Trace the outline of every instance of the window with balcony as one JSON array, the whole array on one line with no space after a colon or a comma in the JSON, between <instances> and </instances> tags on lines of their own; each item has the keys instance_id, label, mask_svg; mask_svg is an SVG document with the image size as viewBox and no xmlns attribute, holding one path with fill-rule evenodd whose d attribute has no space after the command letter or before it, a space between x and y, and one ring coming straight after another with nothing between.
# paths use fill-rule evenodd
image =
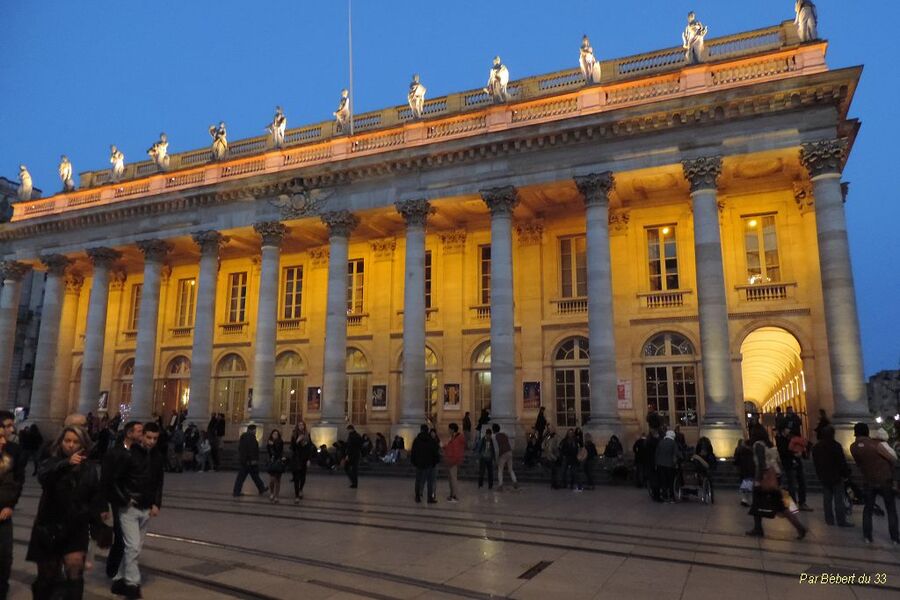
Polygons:
<instances>
[{"instance_id":1,"label":"window with balcony","mask_svg":"<svg viewBox=\"0 0 900 600\"><path fill-rule=\"evenodd\" d=\"M559 239L561 284L560 293L562 298L582 298L587 296L586 236L576 236Z\"/></svg>"},{"instance_id":2,"label":"window with balcony","mask_svg":"<svg viewBox=\"0 0 900 600\"><path fill-rule=\"evenodd\" d=\"M677 253L676 230L675 225L647 228L648 259L650 291L667 291L679 289L679 277Z\"/></svg>"},{"instance_id":3,"label":"window with balcony","mask_svg":"<svg viewBox=\"0 0 900 600\"><path fill-rule=\"evenodd\" d=\"M176 317L175 327L179 328L192 327L194 322L195 306L196 282L195 278L188 278L186 279L180 279L178 285L178 291Z\"/></svg>"},{"instance_id":4,"label":"window with balcony","mask_svg":"<svg viewBox=\"0 0 900 600\"><path fill-rule=\"evenodd\" d=\"M247 272L230 273L228 280L228 305L227 323L234 324L246 322L247 278Z\"/></svg>"},{"instance_id":5,"label":"window with balcony","mask_svg":"<svg viewBox=\"0 0 900 600\"><path fill-rule=\"evenodd\" d=\"M287 267L283 270L282 285L282 303L281 318L287 320L301 319L301 306L302 292L303 270L302 266L294 266L292 267Z\"/></svg>"},{"instance_id":6,"label":"window with balcony","mask_svg":"<svg viewBox=\"0 0 900 600\"><path fill-rule=\"evenodd\" d=\"M347 274L347 284L348 288L347 295L347 314L359 314L363 313L364 305L364 259L355 259L348 261Z\"/></svg>"},{"instance_id":7,"label":"window with balcony","mask_svg":"<svg viewBox=\"0 0 900 600\"><path fill-rule=\"evenodd\" d=\"M748 284L753 285L771 283L782 281L779 261L775 215L747 216L743 218L745 237L745 248Z\"/></svg>"},{"instance_id":8,"label":"window with balcony","mask_svg":"<svg viewBox=\"0 0 900 600\"><path fill-rule=\"evenodd\" d=\"M490 304L491 298L491 248L489 245L479 246L479 296L480 304L485 305Z\"/></svg>"}]
</instances>

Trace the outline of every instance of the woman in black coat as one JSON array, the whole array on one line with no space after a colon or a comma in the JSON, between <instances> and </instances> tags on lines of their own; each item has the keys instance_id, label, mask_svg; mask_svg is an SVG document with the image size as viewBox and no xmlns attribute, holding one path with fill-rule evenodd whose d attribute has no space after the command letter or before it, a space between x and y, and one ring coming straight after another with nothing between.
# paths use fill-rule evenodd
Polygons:
<instances>
[{"instance_id":1,"label":"woman in black coat","mask_svg":"<svg viewBox=\"0 0 900 600\"><path fill-rule=\"evenodd\" d=\"M292 474L295 496L294 503L298 505L303 496L303 489L305 485L308 462L316 455L316 447L312 442L306 429L305 424L300 423L293 431L290 443L290 447L291 453L289 465Z\"/></svg>"},{"instance_id":2,"label":"woman in black coat","mask_svg":"<svg viewBox=\"0 0 900 600\"><path fill-rule=\"evenodd\" d=\"M39 600L62 597L66 599L81 598L83 593L83 572L91 529L101 527L104 519L108 517L108 508L101 485L99 464L87 458L90 451L90 442L85 431L75 427L66 427L50 448L49 455L39 466L38 477L42 491L29 545L26 560L37 563L38 575L32 586L33 598Z\"/></svg>"},{"instance_id":3,"label":"woman in black coat","mask_svg":"<svg viewBox=\"0 0 900 600\"><path fill-rule=\"evenodd\" d=\"M281 477L285 470L284 445L280 430L273 428L267 441L268 471L270 477L269 486L269 496L272 503L279 503Z\"/></svg>"}]
</instances>

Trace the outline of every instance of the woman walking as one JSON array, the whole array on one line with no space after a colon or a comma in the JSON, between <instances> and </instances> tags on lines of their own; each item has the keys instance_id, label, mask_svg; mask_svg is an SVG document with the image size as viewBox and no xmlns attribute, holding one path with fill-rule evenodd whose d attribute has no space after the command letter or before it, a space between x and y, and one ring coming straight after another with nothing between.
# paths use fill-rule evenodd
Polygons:
<instances>
[{"instance_id":1,"label":"woman walking","mask_svg":"<svg viewBox=\"0 0 900 600\"><path fill-rule=\"evenodd\" d=\"M281 477L285 470L284 443L279 429L273 429L267 441L268 467L268 472L270 477L269 486L269 496L272 503L279 503Z\"/></svg>"},{"instance_id":2,"label":"woman walking","mask_svg":"<svg viewBox=\"0 0 900 600\"><path fill-rule=\"evenodd\" d=\"M91 444L84 429L66 426L49 450L49 456L40 464L38 476L42 491L27 553L26 560L37 563L38 576L32 585L33 599L45 600L61 597L70 600L83 598L83 574L91 529L102 527L102 521L108 517L108 508L100 481L98 464L87 459Z\"/></svg>"},{"instance_id":3,"label":"woman walking","mask_svg":"<svg viewBox=\"0 0 900 600\"><path fill-rule=\"evenodd\" d=\"M745 534L754 537L764 537L764 531L762 525L762 518L773 519L776 515L786 518L797 531L797 539L802 540L808 532L797 516L796 506L790 506L786 503L785 498L793 503L788 493L780 488L778 477L781 472L777 450L771 447L762 441L756 441L753 446L755 473L752 504L749 513L754 517L754 527Z\"/></svg>"},{"instance_id":4,"label":"woman walking","mask_svg":"<svg viewBox=\"0 0 900 600\"><path fill-rule=\"evenodd\" d=\"M290 467L292 474L292 479L294 490L294 503L298 505L303 496L303 490L306 479L308 463L316 453L316 447L311 441L304 422L299 422L293 431L290 442L291 457L290 458Z\"/></svg>"}]
</instances>

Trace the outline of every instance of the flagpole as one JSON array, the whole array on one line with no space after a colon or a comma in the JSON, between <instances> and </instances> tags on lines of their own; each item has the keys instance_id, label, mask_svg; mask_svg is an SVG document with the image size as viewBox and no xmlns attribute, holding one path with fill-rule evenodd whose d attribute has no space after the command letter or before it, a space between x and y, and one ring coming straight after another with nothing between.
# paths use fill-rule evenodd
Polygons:
<instances>
[{"instance_id":1,"label":"flagpole","mask_svg":"<svg viewBox=\"0 0 900 600\"><path fill-rule=\"evenodd\" d=\"M353 90L353 59L352 36L352 0L348 0L348 39L349 61L349 115L350 119L349 128L350 136L353 136L354 132L354 126L353 109L355 101Z\"/></svg>"}]
</instances>

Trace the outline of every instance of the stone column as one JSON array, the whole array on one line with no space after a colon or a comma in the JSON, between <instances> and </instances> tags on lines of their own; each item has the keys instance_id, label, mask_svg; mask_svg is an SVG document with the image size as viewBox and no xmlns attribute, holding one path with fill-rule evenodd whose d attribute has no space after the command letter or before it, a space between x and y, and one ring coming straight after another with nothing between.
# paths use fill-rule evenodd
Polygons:
<instances>
[{"instance_id":1,"label":"stone column","mask_svg":"<svg viewBox=\"0 0 900 600\"><path fill-rule=\"evenodd\" d=\"M327 212L321 218L329 228L329 265L327 295L324 362L321 423L329 427L329 432L320 431L316 442L325 437L337 435L337 427L345 422L344 407L346 400L346 333L348 244L351 233L358 225L359 219L347 210Z\"/></svg>"},{"instance_id":2,"label":"stone column","mask_svg":"<svg viewBox=\"0 0 900 600\"><path fill-rule=\"evenodd\" d=\"M212 355L215 327L216 292L219 267L219 250L228 239L216 231L202 231L193 234L193 239L201 251L200 265L197 286L192 348L189 411L190 418L203 430L209 420L212 367Z\"/></svg>"},{"instance_id":3,"label":"stone column","mask_svg":"<svg viewBox=\"0 0 900 600\"><path fill-rule=\"evenodd\" d=\"M13 261L2 261L0 265L0 282L2 286L0 290L0 408L12 411L15 407L15 395L10 394L11 376L11 370L14 353L22 280L30 268L28 265Z\"/></svg>"},{"instance_id":4,"label":"stone column","mask_svg":"<svg viewBox=\"0 0 900 600\"><path fill-rule=\"evenodd\" d=\"M44 298L41 313L41 319L35 358L35 364L29 418L39 422L51 423L51 402L59 341L59 333L64 287L64 274L71 261L63 255L49 255L40 259L48 268L44 291Z\"/></svg>"},{"instance_id":5,"label":"stone column","mask_svg":"<svg viewBox=\"0 0 900 600\"><path fill-rule=\"evenodd\" d=\"M65 291L60 320L58 347L54 373L54 379L51 403L51 419L55 422L64 420L69 411L72 370L72 350L75 344L76 325L80 296L84 281L84 277L80 273L71 271L65 277Z\"/></svg>"},{"instance_id":6,"label":"stone column","mask_svg":"<svg viewBox=\"0 0 900 600\"><path fill-rule=\"evenodd\" d=\"M698 302L704 396L705 402L700 434L709 437L719 455L732 452L736 441L742 434L734 392L729 341L728 312L725 287L717 194L717 180L721 173L722 159L719 155L683 161L683 172L690 184L692 201Z\"/></svg>"},{"instance_id":7,"label":"stone column","mask_svg":"<svg viewBox=\"0 0 900 600\"><path fill-rule=\"evenodd\" d=\"M109 298L109 271L114 262L120 258L121 253L113 249L101 247L86 250L93 265L92 283L90 292L79 398L78 413L85 414L96 409L100 391L100 383L104 350Z\"/></svg>"},{"instance_id":8,"label":"stone column","mask_svg":"<svg viewBox=\"0 0 900 600\"><path fill-rule=\"evenodd\" d=\"M139 310L135 357L135 367L130 418L134 420L147 421L152 418L157 335L161 273L164 259L172 246L163 240L144 240L136 243L144 256L144 273Z\"/></svg>"},{"instance_id":9,"label":"stone column","mask_svg":"<svg viewBox=\"0 0 900 600\"><path fill-rule=\"evenodd\" d=\"M275 424L279 418L275 413L274 390L277 319L280 271L280 247L287 230L283 224L277 221L254 223L254 228L261 239L261 256L256 336L254 348L253 405L252 413L253 419L267 425Z\"/></svg>"},{"instance_id":10,"label":"stone column","mask_svg":"<svg viewBox=\"0 0 900 600\"><path fill-rule=\"evenodd\" d=\"M481 196L491 213L491 322L490 326L491 348L491 418L502 425L510 437L514 436L517 422L516 413L514 315L511 230L512 213L519 200L516 188L507 186L480 191Z\"/></svg>"},{"instance_id":11,"label":"stone column","mask_svg":"<svg viewBox=\"0 0 900 600\"><path fill-rule=\"evenodd\" d=\"M426 199L395 202L396 210L403 216L406 223L406 234L404 288L402 390L402 401L400 417L400 424L408 427L424 424L425 356L426 343L425 312L425 228L427 216L434 211Z\"/></svg>"},{"instance_id":12,"label":"stone column","mask_svg":"<svg viewBox=\"0 0 900 600\"><path fill-rule=\"evenodd\" d=\"M808 171L812 181L827 341L832 383L835 424L845 428L856 421L868 419L869 415L863 365L860 334L844 207L844 196L840 179L848 148L847 139L836 139L804 144L801 151L801 161Z\"/></svg>"},{"instance_id":13,"label":"stone column","mask_svg":"<svg viewBox=\"0 0 900 600\"><path fill-rule=\"evenodd\" d=\"M622 435L617 402L617 378L614 329L609 230L609 193L614 189L615 181L611 171L574 178L576 185L583 198L586 212L586 254L588 277L588 315L590 356L589 369L591 414L588 426L594 434L606 438L613 434Z\"/></svg>"}]
</instances>

